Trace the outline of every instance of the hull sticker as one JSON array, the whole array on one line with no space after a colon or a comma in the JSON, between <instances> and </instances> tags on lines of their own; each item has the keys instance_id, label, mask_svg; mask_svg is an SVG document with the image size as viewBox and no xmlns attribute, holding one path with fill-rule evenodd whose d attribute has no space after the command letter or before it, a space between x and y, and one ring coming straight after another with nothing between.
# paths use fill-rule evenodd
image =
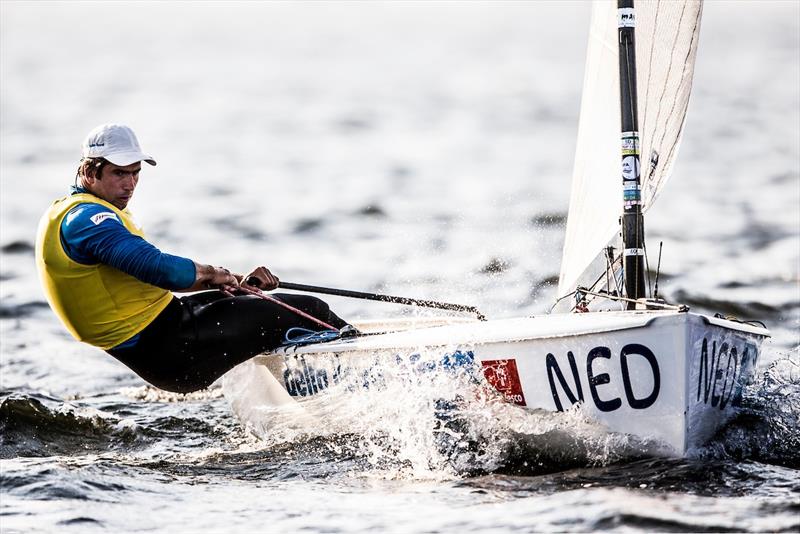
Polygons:
<instances>
[{"instance_id":1,"label":"hull sticker","mask_svg":"<svg viewBox=\"0 0 800 534\"><path fill-rule=\"evenodd\" d=\"M526 404L515 359L504 359L502 360L485 360L482 362L484 375L486 379L496 390L502 394L507 401L522 406L526 406Z\"/></svg>"}]
</instances>

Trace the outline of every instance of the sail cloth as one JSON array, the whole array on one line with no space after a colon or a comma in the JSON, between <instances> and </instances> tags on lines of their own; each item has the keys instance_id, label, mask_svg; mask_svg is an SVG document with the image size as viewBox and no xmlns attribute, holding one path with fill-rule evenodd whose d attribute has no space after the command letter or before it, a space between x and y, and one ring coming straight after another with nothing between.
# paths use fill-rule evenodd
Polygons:
<instances>
[{"instance_id":1,"label":"sail cloth","mask_svg":"<svg viewBox=\"0 0 800 534\"><path fill-rule=\"evenodd\" d=\"M619 78L617 0L595 0L593 6L569 210L559 283L559 296L566 295L580 285L589 285L605 271L605 260L597 258L619 231L619 219L623 210ZM703 5L700 0L635 0L635 29L643 211L649 208L669 177L679 146L690 95Z\"/></svg>"}]
</instances>

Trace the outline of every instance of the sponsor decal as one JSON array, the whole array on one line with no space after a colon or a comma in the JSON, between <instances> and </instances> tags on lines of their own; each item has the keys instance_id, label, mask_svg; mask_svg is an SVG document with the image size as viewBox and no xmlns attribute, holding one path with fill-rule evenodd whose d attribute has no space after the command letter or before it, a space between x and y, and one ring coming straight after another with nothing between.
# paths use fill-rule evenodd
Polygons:
<instances>
[{"instance_id":1,"label":"sponsor decal","mask_svg":"<svg viewBox=\"0 0 800 534\"><path fill-rule=\"evenodd\" d=\"M628 201L640 200L641 198L640 190L638 189L625 189L623 192L623 200Z\"/></svg>"},{"instance_id":2,"label":"sponsor decal","mask_svg":"<svg viewBox=\"0 0 800 534\"><path fill-rule=\"evenodd\" d=\"M740 406L742 399L742 391L746 383L746 379L755 365L758 355L757 347L751 343L737 346L734 342L711 340L704 338L702 342L699 366L696 402L711 406L723 411L729 404L734 407Z\"/></svg>"},{"instance_id":3,"label":"sponsor decal","mask_svg":"<svg viewBox=\"0 0 800 534\"><path fill-rule=\"evenodd\" d=\"M635 12L633 8L618 8L618 27L621 28L631 27L635 27Z\"/></svg>"},{"instance_id":4,"label":"sponsor decal","mask_svg":"<svg viewBox=\"0 0 800 534\"><path fill-rule=\"evenodd\" d=\"M632 155L628 155L622 159L622 174L623 180L637 180L640 175L640 166L638 158Z\"/></svg>"},{"instance_id":5,"label":"sponsor decal","mask_svg":"<svg viewBox=\"0 0 800 534\"><path fill-rule=\"evenodd\" d=\"M644 256L645 253L643 248L627 248L625 249L624 250L624 255L627 256Z\"/></svg>"},{"instance_id":6,"label":"sponsor decal","mask_svg":"<svg viewBox=\"0 0 800 534\"><path fill-rule=\"evenodd\" d=\"M483 360L482 362L484 375L489 383L499 392L503 395L506 401L522 406L526 404L515 359L504 359L502 360Z\"/></svg>"},{"instance_id":7,"label":"sponsor decal","mask_svg":"<svg viewBox=\"0 0 800 534\"><path fill-rule=\"evenodd\" d=\"M659 154L656 150L652 150L651 153L650 162L651 174L656 168L658 164L659 160Z\"/></svg>"},{"instance_id":8,"label":"sponsor decal","mask_svg":"<svg viewBox=\"0 0 800 534\"><path fill-rule=\"evenodd\" d=\"M285 358L282 376L284 386L289 395L297 397L313 396L333 385L340 383L345 375L350 377L349 385L366 389L382 386L385 382L382 366L376 363L362 370L342 366L337 353L331 359L310 358L300 355ZM415 374L421 374L444 371L452 373L472 371L475 359L473 351L456 350L445 354L438 360L423 360L421 354L415 353L407 356L395 354L397 364L403 364L406 360ZM514 374L519 380L514 366Z\"/></svg>"},{"instance_id":9,"label":"sponsor decal","mask_svg":"<svg viewBox=\"0 0 800 534\"><path fill-rule=\"evenodd\" d=\"M640 155L640 149L639 136L638 132L624 132L621 137L621 147L623 156L634 155Z\"/></svg>"},{"instance_id":10,"label":"sponsor decal","mask_svg":"<svg viewBox=\"0 0 800 534\"><path fill-rule=\"evenodd\" d=\"M112 212L101 212L90 217L90 220L96 225L98 225L104 221L108 219L113 219L119 221L119 220L116 214Z\"/></svg>"},{"instance_id":11,"label":"sponsor decal","mask_svg":"<svg viewBox=\"0 0 800 534\"><path fill-rule=\"evenodd\" d=\"M647 409L655 403L660 393L660 371L657 359L651 349L641 344L634 343L623 346L619 355L619 364L627 405L634 409ZM545 359L545 368L556 411L564 411L560 390L571 405L584 401L584 394L579 366L573 352L569 351L567 355L572 385L562 370L556 358L552 353L548 353ZM623 406L623 401L620 397L608 398L602 387L611 383L611 376L607 373L596 373L594 366L596 360L601 359L614 360L612 353L608 347L598 346L588 352L584 369L586 380L594 404L601 412L612 412ZM653 388L646 396L635 396L631 381L629 362L632 358L644 359L649 366L652 378Z\"/></svg>"},{"instance_id":12,"label":"sponsor decal","mask_svg":"<svg viewBox=\"0 0 800 534\"><path fill-rule=\"evenodd\" d=\"M338 363L338 357L330 381L327 370L323 369L317 369L306 362L304 357L294 358L295 362L286 361L283 376L284 387L290 396L302 396L302 397L314 395L329 387L331 383L335 383L339 382L340 370Z\"/></svg>"}]
</instances>

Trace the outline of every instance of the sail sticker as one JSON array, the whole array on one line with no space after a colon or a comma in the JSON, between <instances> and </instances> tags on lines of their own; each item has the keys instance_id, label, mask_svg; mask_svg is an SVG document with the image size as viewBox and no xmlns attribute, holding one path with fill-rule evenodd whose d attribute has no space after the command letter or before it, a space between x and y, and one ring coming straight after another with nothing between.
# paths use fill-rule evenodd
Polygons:
<instances>
[{"instance_id":1,"label":"sail sticker","mask_svg":"<svg viewBox=\"0 0 800 534\"><path fill-rule=\"evenodd\" d=\"M634 8L618 8L618 28L635 27L635 13Z\"/></svg>"},{"instance_id":2,"label":"sail sticker","mask_svg":"<svg viewBox=\"0 0 800 534\"><path fill-rule=\"evenodd\" d=\"M639 159L635 156L627 156L622 159L622 176L623 180L638 180L640 173L640 168Z\"/></svg>"},{"instance_id":3,"label":"sail sticker","mask_svg":"<svg viewBox=\"0 0 800 534\"><path fill-rule=\"evenodd\" d=\"M621 136L621 147L623 156L634 155L640 155L640 149L639 132L623 132Z\"/></svg>"},{"instance_id":4,"label":"sail sticker","mask_svg":"<svg viewBox=\"0 0 800 534\"><path fill-rule=\"evenodd\" d=\"M659 160L660 155L659 154L654 148L651 152L650 163L651 170L651 174L657 167Z\"/></svg>"},{"instance_id":5,"label":"sail sticker","mask_svg":"<svg viewBox=\"0 0 800 534\"><path fill-rule=\"evenodd\" d=\"M625 249L624 250L624 255L627 256L644 256L645 253L643 248L627 248Z\"/></svg>"},{"instance_id":6,"label":"sail sticker","mask_svg":"<svg viewBox=\"0 0 800 534\"><path fill-rule=\"evenodd\" d=\"M483 360L482 363L484 375L489 383L500 393L502 394L506 401L522 406L526 406L525 400L515 359L503 359L501 360Z\"/></svg>"},{"instance_id":7,"label":"sail sticker","mask_svg":"<svg viewBox=\"0 0 800 534\"><path fill-rule=\"evenodd\" d=\"M626 188L623 192L623 200L630 201L641 200L641 192L638 187L635 189L630 189Z\"/></svg>"}]
</instances>

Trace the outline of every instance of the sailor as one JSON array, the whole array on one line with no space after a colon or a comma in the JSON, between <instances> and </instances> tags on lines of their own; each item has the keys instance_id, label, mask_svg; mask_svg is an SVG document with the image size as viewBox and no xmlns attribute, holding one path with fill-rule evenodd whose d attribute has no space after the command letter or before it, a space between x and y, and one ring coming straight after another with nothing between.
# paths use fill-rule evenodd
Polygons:
<instances>
[{"instance_id":1,"label":"sailor","mask_svg":"<svg viewBox=\"0 0 800 534\"><path fill-rule=\"evenodd\" d=\"M54 202L40 220L36 242L36 265L49 304L74 338L105 350L151 384L168 391L186 393L207 387L235 365L281 344L288 329L294 327L321 330L317 323L272 301L239 291L275 290L280 280L262 265L245 275L162 252L149 242L127 208L138 183L142 162L157 165L153 157L143 152L132 129L122 124L104 124L93 129L82 144L82 157L71 194ZM282 294L271 296L338 329L348 324L333 313L324 301L310 296ZM196 292L181 298L172 292Z\"/></svg>"}]
</instances>

